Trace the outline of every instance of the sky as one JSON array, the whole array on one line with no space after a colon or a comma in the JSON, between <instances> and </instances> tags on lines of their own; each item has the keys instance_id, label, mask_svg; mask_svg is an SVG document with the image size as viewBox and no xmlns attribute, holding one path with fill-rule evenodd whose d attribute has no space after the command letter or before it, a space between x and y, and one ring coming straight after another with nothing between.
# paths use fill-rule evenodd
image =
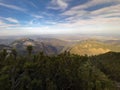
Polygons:
<instances>
[{"instance_id":1,"label":"sky","mask_svg":"<svg viewBox=\"0 0 120 90\"><path fill-rule=\"evenodd\" d=\"M119 34L120 32L120 0L0 0L0 36L19 35L30 35L35 34L33 35L48 34Z\"/></svg>"}]
</instances>

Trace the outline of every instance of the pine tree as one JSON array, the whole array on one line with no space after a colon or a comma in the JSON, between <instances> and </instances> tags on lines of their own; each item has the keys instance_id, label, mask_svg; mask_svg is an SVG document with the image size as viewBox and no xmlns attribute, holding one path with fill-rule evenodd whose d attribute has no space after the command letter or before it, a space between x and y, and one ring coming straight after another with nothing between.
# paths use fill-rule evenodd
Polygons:
<instances>
[{"instance_id":1,"label":"pine tree","mask_svg":"<svg viewBox=\"0 0 120 90\"><path fill-rule=\"evenodd\" d=\"M16 49L12 49L12 53L15 58L16 61L17 53Z\"/></svg>"},{"instance_id":2,"label":"pine tree","mask_svg":"<svg viewBox=\"0 0 120 90\"><path fill-rule=\"evenodd\" d=\"M28 45L27 48L28 54L31 55L33 48L33 46L32 45Z\"/></svg>"}]
</instances>

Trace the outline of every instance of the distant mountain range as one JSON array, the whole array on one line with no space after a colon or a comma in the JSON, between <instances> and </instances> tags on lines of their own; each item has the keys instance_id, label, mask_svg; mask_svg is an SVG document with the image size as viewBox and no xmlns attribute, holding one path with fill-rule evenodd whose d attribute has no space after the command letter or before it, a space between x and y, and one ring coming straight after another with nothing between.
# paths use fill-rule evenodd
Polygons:
<instances>
[{"instance_id":1,"label":"distant mountain range","mask_svg":"<svg viewBox=\"0 0 120 90\"><path fill-rule=\"evenodd\" d=\"M7 45L1 44L0 45L0 50L5 49L11 49L11 47Z\"/></svg>"},{"instance_id":2,"label":"distant mountain range","mask_svg":"<svg viewBox=\"0 0 120 90\"><path fill-rule=\"evenodd\" d=\"M8 44L4 45L6 44L0 44L0 50L5 49L3 48L8 49L16 48L14 49L16 49L18 53L22 54L26 54L27 53L26 48L28 45L32 45L33 47L33 51L32 53L44 52L45 54L50 55L55 55L61 53L65 51L70 51L70 53L81 55L86 55L84 54L91 55L96 55L112 51L116 52L120 52L120 40L108 40L104 41L88 39L89 40L78 41L74 42L76 41L71 42L58 39L54 38L38 38L33 40L33 39L26 38L23 38L15 40L13 42L7 45Z\"/></svg>"},{"instance_id":3,"label":"distant mountain range","mask_svg":"<svg viewBox=\"0 0 120 90\"><path fill-rule=\"evenodd\" d=\"M28 45L32 45L33 47L33 52L32 53L44 52L45 54L49 55L53 54L57 54L58 53L56 48L53 46L49 44L43 42L39 42L28 38L23 38L18 40L17 40L10 44L11 47L15 48L18 52L22 54L23 53L27 53L26 49Z\"/></svg>"},{"instance_id":4,"label":"distant mountain range","mask_svg":"<svg viewBox=\"0 0 120 90\"><path fill-rule=\"evenodd\" d=\"M120 47L120 40L108 40L103 42L105 43L119 47Z\"/></svg>"},{"instance_id":5,"label":"distant mountain range","mask_svg":"<svg viewBox=\"0 0 120 90\"><path fill-rule=\"evenodd\" d=\"M96 40L84 40L86 41L82 41L76 44L68 50L70 51L70 52L74 54L83 55L87 54L88 55L96 55L108 52L112 51L116 52L120 52L120 47L119 46L115 46L112 42L110 43L106 42L108 41L104 42Z\"/></svg>"}]
</instances>

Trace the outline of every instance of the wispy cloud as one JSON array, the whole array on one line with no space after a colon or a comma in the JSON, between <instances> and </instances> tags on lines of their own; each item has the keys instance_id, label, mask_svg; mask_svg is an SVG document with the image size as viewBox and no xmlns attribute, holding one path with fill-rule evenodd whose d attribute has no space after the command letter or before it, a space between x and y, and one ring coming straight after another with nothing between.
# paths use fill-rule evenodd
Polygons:
<instances>
[{"instance_id":1,"label":"wispy cloud","mask_svg":"<svg viewBox=\"0 0 120 90\"><path fill-rule=\"evenodd\" d=\"M11 23L18 24L20 22L18 20L11 17L6 17L8 18L2 17L0 17L1 20L10 22Z\"/></svg>"},{"instance_id":2,"label":"wispy cloud","mask_svg":"<svg viewBox=\"0 0 120 90\"><path fill-rule=\"evenodd\" d=\"M7 8L16 10L21 11L26 11L26 9L19 7L15 5L13 5L2 3L0 1L0 6L2 6Z\"/></svg>"},{"instance_id":3,"label":"wispy cloud","mask_svg":"<svg viewBox=\"0 0 120 90\"><path fill-rule=\"evenodd\" d=\"M68 7L68 2L70 1L66 0L53 0L49 3L51 4L46 8L51 9L56 9L54 10L60 9L64 10L65 9Z\"/></svg>"},{"instance_id":4,"label":"wispy cloud","mask_svg":"<svg viewBox=\"0 0 120 90\"><path fill-rule=\"evenodd\" d=\"M120 2L120 0L90 0L84 4L76 6L70 9L73 10L77 10L86 9L97 5L104 4L110 4L114 5L115 4L119 4Z\"/></svg>"},{"instance_id":5,"label":"wispy cloud","mask_svg":"<svg viewBox=\"0 0 120 90\"><path fill-rule=\"evenodd\" d=\"M117 8L117 11L120 7L119 4L120 6L120 0L91 0L86 3L81 5L79 5L75 6L68 10L63 13L62 14L62 15L71 16L76 15L74 16L88 15L88 17L90 12L86 10L85 9L96 6L96 5L105 4L110 4L110 7L109 7L102 9L101 8L93 13L97 13L97 14L101 12L102 12L106 13L103 11L107 11L108 13L108 9L110 13L111 9L113 11L114 9L114 12Z\"/></svg>"},{"instance_id":6,"label":"wispy cloud","mask_svg":"<svg viewBox=\"0 0 120 90\"><path fill-rule=\"evenodd\" d=\"M38 19L39 19L44 17L41 15L36 14L32 14L30 15Z\"/></svg>"},{"instance_id":7,"label":"wispy cloud","mask_svg":"<svg viewBox=\"0 0 120 90\"><path fill-rule=\"evenodd\" d=\"M62 27L71 29L77 32L90 33L100 33L105 32L103 33L108 33L108 29L110 34L110 32L112 33L114 29L114 33L117 33L119 31L120 25L119 27L120 19L120 0L107 0L109 1L105 0L90 0L88 4L88 2L84 4L72 7L72 8L66 11L65 11L60 15L65 16L66 16L66 19L67 23L65 22L66 23L62 23L55 25L58 27ZM103 4L103 3L107 4L110 4L111 5L109 6L99 8L96 10L94 10L90 11L85 9L98 5ZM114 3L112 4L109 3ZM77 31L78 30L80 31Z\"/></svg>"},{"instance_id":8,"label":"wispy cloud","mask_svg":"<svg viewBox=\"0 0 120 90\"><path fill-rule=\"evenodd\" d=\"M10 24L9 22L9 24L5 22L2 20L0 20L0 30L4 30L8 28L18 27L20 25L18 24Z\"/></svg>"},{"instance_id":9,"label":"wispy cloud","mask_svg":"<svg viewBox=\"0 0 120 90\"><path fill-rule=\"evenodd\" d=\"M39 7L37 6L32 2L30 1L28 2L32 7L37 8Z\"/></svg>"},{"instance_id":10,"label":"wispy cloud","mask_svg":"<svg viewBox=\"0 0 120 90\"><path fill-rule=\"evenodd\" d=\"M49 6L47 7L48 9L44 11L45 12L41 11L34 12L30 11L31 9L32 8L28 8L29 11L25 13L29 16L29 19L26 19L26 21L24 25L20 25L18 20L14 19L18 17L13 18L11 17L4 18L0 18L0 28L1 30L4 29L3 32L3 34L7 34L6 33L10 35L14 34L44 34L48 33L46 34L67 33L72 33L70 34L77 33L88 33L86 34L93 33L116 33L116 35L119 31L120 29L119 23L120 25L120 0L87 0L89 1L83 4L80 4L76 6L70 6L72 8L69 8L69 2L71 0L49 0L51 1ZM26 9L13 5L0 3L0 6L3 6L12 9L20 11L24 11ZM56 13L57 14L49 12L52 10L47 10L49 9L62 10L62 13L60 14L56 12ZM32 3L27 6L36 7L37 9L36 5L32 4ZM92 6L92 10L89 11L89 7L90 9ZM12 22L14 23L9 23L7 22ZM0 35L2 32L2 31L0 31ZM21 18L21 22L22 24L22 20ZM40 8L39 6L38 8ZM100 7L97 7L98 6ZM9 32L11 33L8 33Z\"/></svg>"},{"instance_id":11,"label":"wispy cloud","mask_svg":"<svg viewBox=\"0 0 120 90\"><path fill-rule=\"evenodd\" d=\"M111 6L99 9L91 12L92 15L99 15L112 14L119 13L120 16L120 4L117 5Z\"/></svg>"},{"instance_id":12,"label":"wispy cloud","mask_svg":"<svg viewBox=\"0 0 120 90\"><path fill-rule=\"evenodd\" d=\"M11 17L5 19L8 21L14 23L19 23L19 21L13 18L9 18Z\"/></svg>"},{"instance_id":13,"label":"wispy cloud","mask_svg":"<svg viewBox=\"0 0 120 90\"><path fill-rule=\"evenodd\" d=\"M0 22L0 29L3 27L5 27L6 23L4 23L1 19Z\"/></svg>"},{"instance_id":14,"label":"wispy cloud","mask_svg":"<svg viewBox=\"0 0 120 90\"><path fill-rule=\"evenodd\" d=\"M112 0L106 1L106 2L103 0L96 2L95 0L90 1L95 3L90 4L89 2L90 5L88 5L88 3L83 4L85 5L81 5L73 7L70 9L66 11L61 14L63 16L70 16L65 19L71 22L73 21L77 21L83 19L83 20L86 19L91 19L96 18L97 20L98 17L110 19L108 18L112 17L110 18L120 17L120 9L119 11L120 7L120 1L116 0L114 2L114 3L118 3L117 4L104 7L105 8L100 8L96 10L90 11L89 11L85 9L83 9L83 7L86 8L84 7L91 8L88 6L92 5L92 6L96 5L95 2L98 4L110 2L112 2Z\"/></svg>"}]
</instances>

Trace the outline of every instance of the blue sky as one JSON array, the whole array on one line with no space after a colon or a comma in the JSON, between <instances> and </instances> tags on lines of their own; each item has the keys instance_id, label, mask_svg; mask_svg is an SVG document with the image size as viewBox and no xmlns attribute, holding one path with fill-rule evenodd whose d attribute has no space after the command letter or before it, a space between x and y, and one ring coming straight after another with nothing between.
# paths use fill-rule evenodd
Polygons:
<instances>
[{"instance_id":1,"label":"blue sky","mask_svg":"<svg viewBox=\"0 0 120 90\"><path fill-rule=\"evenodd\" d=\"M78 33L83 34L118 34L120 31L120 0L0 0L0 36L15 35L26 35L37 34L35 35L44 34L74 34Z\"/></svg>"}]
</instances>

